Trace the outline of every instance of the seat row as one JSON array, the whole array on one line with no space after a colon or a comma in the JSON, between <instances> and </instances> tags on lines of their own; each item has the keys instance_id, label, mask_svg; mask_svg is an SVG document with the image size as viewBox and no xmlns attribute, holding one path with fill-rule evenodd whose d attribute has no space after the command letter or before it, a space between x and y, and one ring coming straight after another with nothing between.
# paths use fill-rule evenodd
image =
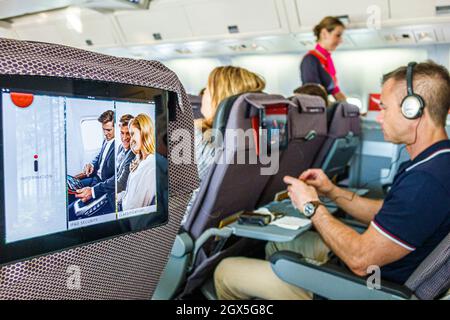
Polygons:
<instances>
[{"instance_id":1,"label":"seat row","mask_svg":"<svg viewBox=\"0 0 450 320\"><path fill-rule=\"evenodd\" d=\"M322 168L331 177L338 176L344 172L359 144L360 128L359 107L346 103L339 103L327 108L320 97L305 95L298 95L286 100L284 96L261 93L245 93L240 95L228 98L220 103L213 124L213 131L224 133L220 144L216 145L216 160L225 157L236 160L239 152L249 159L259 153L257 139L247 139L245 145L240 145L235 141L227 141L227 131L240 129L244 131L251 130L257 131L254 124L254 115L269 108L285 106L287 110L287 120L288 140L287 147L279 150L275 156L279 162L278 169L269 175L263 175L261 170L268 166L258 156L256 163L245 163L241 164L236 161L213 161L207 175L202 181L199 192L183 227L183 232L178 235L174 248L179 246L180 250L174 250L166 271L167 281L178 284L185 283L184 294L189 294L211 275L218 262L226 256L237 255L248 246L248 239L241 239L224 250L221 243L212 238L208 230L214 230L217 234L219 228L228 217L242 210L252 210L273 201L275 194L286 189L283 179L285 175L298 176L307 168ZM166 284L164 294L162 289L157 290L156 298L167 299L177 291L174 287L169 289ZM200 99L191 96L193 108L198 110Z\"/></svg>"}]
</instances>

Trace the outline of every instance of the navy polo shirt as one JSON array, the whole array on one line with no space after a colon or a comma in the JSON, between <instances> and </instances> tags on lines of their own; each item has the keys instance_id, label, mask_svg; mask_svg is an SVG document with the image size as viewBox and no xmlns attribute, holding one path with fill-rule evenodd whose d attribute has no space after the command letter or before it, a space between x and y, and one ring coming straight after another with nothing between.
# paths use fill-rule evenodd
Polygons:
<instances>
[{"instance_id":1,"label":"navy polo shirt","mask_svg":"<svg viewBox=\"0 0 450 320\"><path fill-rule=\"evenodd\" d=\"M371 224L376 230L396 243L410 251L408 255L397 261L381 267L381 278L403 284L420 264L436 247L450 231L450 140L445 140L432 145L413 160L405 163L401 166L395 178L391 189L387 196L381 209L374 219Z\"/></svg>"}]
</instances>

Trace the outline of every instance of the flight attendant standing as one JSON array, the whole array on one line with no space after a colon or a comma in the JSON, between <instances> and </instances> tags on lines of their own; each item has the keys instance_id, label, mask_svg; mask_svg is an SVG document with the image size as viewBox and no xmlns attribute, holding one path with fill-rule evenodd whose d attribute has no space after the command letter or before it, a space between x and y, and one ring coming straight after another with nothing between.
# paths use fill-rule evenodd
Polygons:
<instances>
[{"instance_id":1,"label":"flight attendant standing","mask_svg":"<svg viewBox=\"0 0 450 320\"><path fill-rule=\"evenodd\" d=\"M332 59L331 54L342 42L342 36L346 26L337 18L329 16L324 18L313 30L317 39L317 43L315 49L310 51L304 56L300 66L301 79L303 84L310 83L316 83L324 86L329 94L333 95L336 100L341 101L346 100L346 96L341 91L338 85L336 74L336 70Z\"/></svg>"}]
</instances>

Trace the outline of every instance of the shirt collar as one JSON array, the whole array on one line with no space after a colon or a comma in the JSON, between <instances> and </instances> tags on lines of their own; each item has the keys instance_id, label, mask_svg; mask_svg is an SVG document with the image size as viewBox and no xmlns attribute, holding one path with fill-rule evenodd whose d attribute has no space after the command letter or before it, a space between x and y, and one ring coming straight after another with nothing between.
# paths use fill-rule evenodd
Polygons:
<instances>
[{"instance_id":1,"label":"shirt collar","mask_svg":"<svg viewBox=\"0 0 450 320\"><path fill-rule=\"evenodd\" d=\"M323 55L324 55L324 57L328 58L332 55L331 54L328 50L325 49L317 43L315 49Z\"/></svg>"},{"instance_id":2,"label":"shirt collar","mask_svg":"<svg viewBox=\"0 0 450 320\"><path fill-rule=\"evenodd\" d=\"M446 139L448 140L443 140L436 143L426 149L419 154L412 162L415 163L425 159L434 153L439 151L443 149L450 149L450 140Z\"/></svg>"},{"instance_id":3,"label":"shirt collar","mask_svg":"<svg viewBox=\"0 0 450 320\"><path fill-rule=\"evenodd\" d=\"M406 168L409 167L427 158L433 154L440 151L444 149L450 149L450 140L446 139L438 142L432 145L423 151L413 160L408 161L408 165L404 167Z\"/></svg>"}]
</instances>

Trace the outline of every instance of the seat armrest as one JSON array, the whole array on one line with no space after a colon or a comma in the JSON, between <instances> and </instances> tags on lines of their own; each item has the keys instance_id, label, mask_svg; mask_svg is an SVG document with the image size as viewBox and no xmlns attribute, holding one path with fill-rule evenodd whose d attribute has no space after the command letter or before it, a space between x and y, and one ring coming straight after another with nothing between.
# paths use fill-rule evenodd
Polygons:
<instances>
[{"instance_id":1,"label":"seat armrest","mask_svg":"<svg viewBox=\"0 0 450 320\"><path fill-rule=\"evenodd\" d=\"M184 232L183 233L177 234L175 239L173 245L171 253L172 256L180 258L188 254L192 253L192 252L194 245L193 241L189 235L190 234L188 234Z\"/></svg>"},{"instance_id":2,"label":"seat armrest","mask_svg":"<svg viewBox=\"0 0 450 320\"><path fill-rule=\"evenodd\" d=\"M270 260L272 268L276 275L284 281L329 299L369 300L385 300L412 299L412 292L407 287L390 282L381 280L380 285L381 289L375 289L367 287L367 278L360 277L345 269L331 263L327 263L322 265L317 265L309 262L300 255L293 252L284 251L280 251L271 256Z\"/></svg>"},{"instance_id":3,"label":"seat armrest","mask_svg":"<svg viewBox=\"0 0 450 320\"><path fill-rule=\"evenodd\" d=\"M212 237L218 237L223 239L227 239L231 236L233 232L231 228L227 227L224 227L220 229L218 228L211 228L204 231L195 241L194 245L192 258L191 265L189 268L189 272L191 272L195 266L195 264L198 254L200 250L207 241Z\"/></svg>"}]
</instances>

